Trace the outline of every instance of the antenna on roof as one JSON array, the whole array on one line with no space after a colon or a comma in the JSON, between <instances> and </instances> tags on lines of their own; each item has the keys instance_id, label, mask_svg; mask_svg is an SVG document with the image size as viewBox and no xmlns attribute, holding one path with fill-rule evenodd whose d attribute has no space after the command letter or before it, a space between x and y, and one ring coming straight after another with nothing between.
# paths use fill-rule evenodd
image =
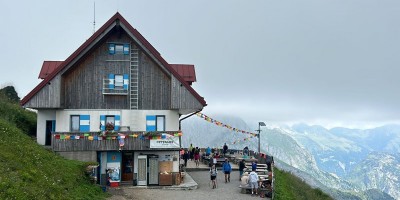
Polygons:
<instances>
[{"instance_id":1,"label":"antenna on roof","mask_svg":"<svg viewBox=\"0 0 400 200\"><path fill-rule=\"evenodd\" d=\"M94 2L94 14L93 27L93 34L95 31L95 0Z\"/></svg>"}]
</instances>

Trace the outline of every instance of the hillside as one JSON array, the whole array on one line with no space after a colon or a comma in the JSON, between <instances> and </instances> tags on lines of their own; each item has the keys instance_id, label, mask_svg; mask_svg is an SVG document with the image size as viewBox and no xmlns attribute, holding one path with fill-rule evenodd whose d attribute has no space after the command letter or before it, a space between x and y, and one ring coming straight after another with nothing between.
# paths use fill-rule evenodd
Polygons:
<instances>
[{"instance_id":1,"label":"hillside","mask_svg":"<svg viewBox=\"0 0 400 200\"><path fill-rule=\"evenodd\" d=\"M279 200L283 200L294 199L299 200L303 199L305 200L309 199L328 200L333 199L328 195L318 188L314 189L312 188L306 183L299 178L287 172L282 171L276 168L274 169L275 177L275 194L274 199Z\"/></svg>"},{"instance_id":2,"label":"hillside","mask_svg":"<svg viewBox=\"0 0 400 200\"><path fill-rule=\"evenodd\" d=\"M28 136L28 131L32 129L32 120L36 121L35 113L27 111L21 108L14 102L0 95L0 167L3 171L0 175L0 199L104 199L107 195L97 186L91 184L88 178L85 174L85 168L88 163L67 160L40 146Z\"/></svg>"}]
</instances>

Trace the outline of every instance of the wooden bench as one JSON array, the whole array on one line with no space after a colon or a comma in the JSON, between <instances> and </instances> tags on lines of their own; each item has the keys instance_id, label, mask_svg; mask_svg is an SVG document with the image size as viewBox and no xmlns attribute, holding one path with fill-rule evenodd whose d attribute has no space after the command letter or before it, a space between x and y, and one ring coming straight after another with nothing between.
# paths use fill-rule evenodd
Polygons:
<instances>
[{"instance_id":1,"label":"wooden bench","mask_svg":"<svg viewBox=\"0 0 400 200\"><path fill-rule=\"evenodd\" d=\"M252 189L250 185L243 186L241 185L238 187L241 188L241 193L244 194L251 193L251 189Z\"/></svg>"}]
</instances>

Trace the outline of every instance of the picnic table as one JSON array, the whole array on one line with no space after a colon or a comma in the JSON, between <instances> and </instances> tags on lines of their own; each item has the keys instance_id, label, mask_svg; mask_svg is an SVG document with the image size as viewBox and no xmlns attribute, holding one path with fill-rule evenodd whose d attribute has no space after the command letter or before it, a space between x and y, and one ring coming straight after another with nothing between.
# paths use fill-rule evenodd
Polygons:
<instances>
[{"instance_id":1,"label":"picnic table","mask_svg":"<svg viewBox=\"0 0 400 200\"><path fill-rule=\"evenodd\" d=\"M216 166L223 166L221 165L225 162L225 158L221 157L220 158L216 158L217 164L216 162ZM210 159L210 157L204 157L203 162L207 165L209 165Z\"/></svg>"}]
</instances>

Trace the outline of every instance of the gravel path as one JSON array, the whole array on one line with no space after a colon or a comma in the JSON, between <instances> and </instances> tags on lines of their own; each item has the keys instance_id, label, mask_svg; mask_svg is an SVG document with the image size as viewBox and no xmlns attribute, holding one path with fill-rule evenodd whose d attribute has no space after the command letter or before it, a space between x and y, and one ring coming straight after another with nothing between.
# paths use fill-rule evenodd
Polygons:
<instances>
[{"instance_id":1,"label":"gravel path","mask_svg":"<svg viewBox=\"0 0 400 200\"><path fill-rule=\"evenodd\" d=\"M224 175L220 170L217 178L218 188L214 189L210 188L209 184L210 180L209 173L208 171L197 171L195 172L188 172L193 179L198 183L198 189L194 190L177 190L155 189L150 189L126 188L122 187L113 191L108 191L114 195L107 200L125 200L129 199L140 200L156 200L160 199L167 200L202 200L206 199L219 200L231 200L236 199L245 200L250 199L254 200L260 198L249 194L240 194L241 189L238 188L240 184L238 171L232 171L230 183L224 183Z\"/></svg>"}]
</instances>

